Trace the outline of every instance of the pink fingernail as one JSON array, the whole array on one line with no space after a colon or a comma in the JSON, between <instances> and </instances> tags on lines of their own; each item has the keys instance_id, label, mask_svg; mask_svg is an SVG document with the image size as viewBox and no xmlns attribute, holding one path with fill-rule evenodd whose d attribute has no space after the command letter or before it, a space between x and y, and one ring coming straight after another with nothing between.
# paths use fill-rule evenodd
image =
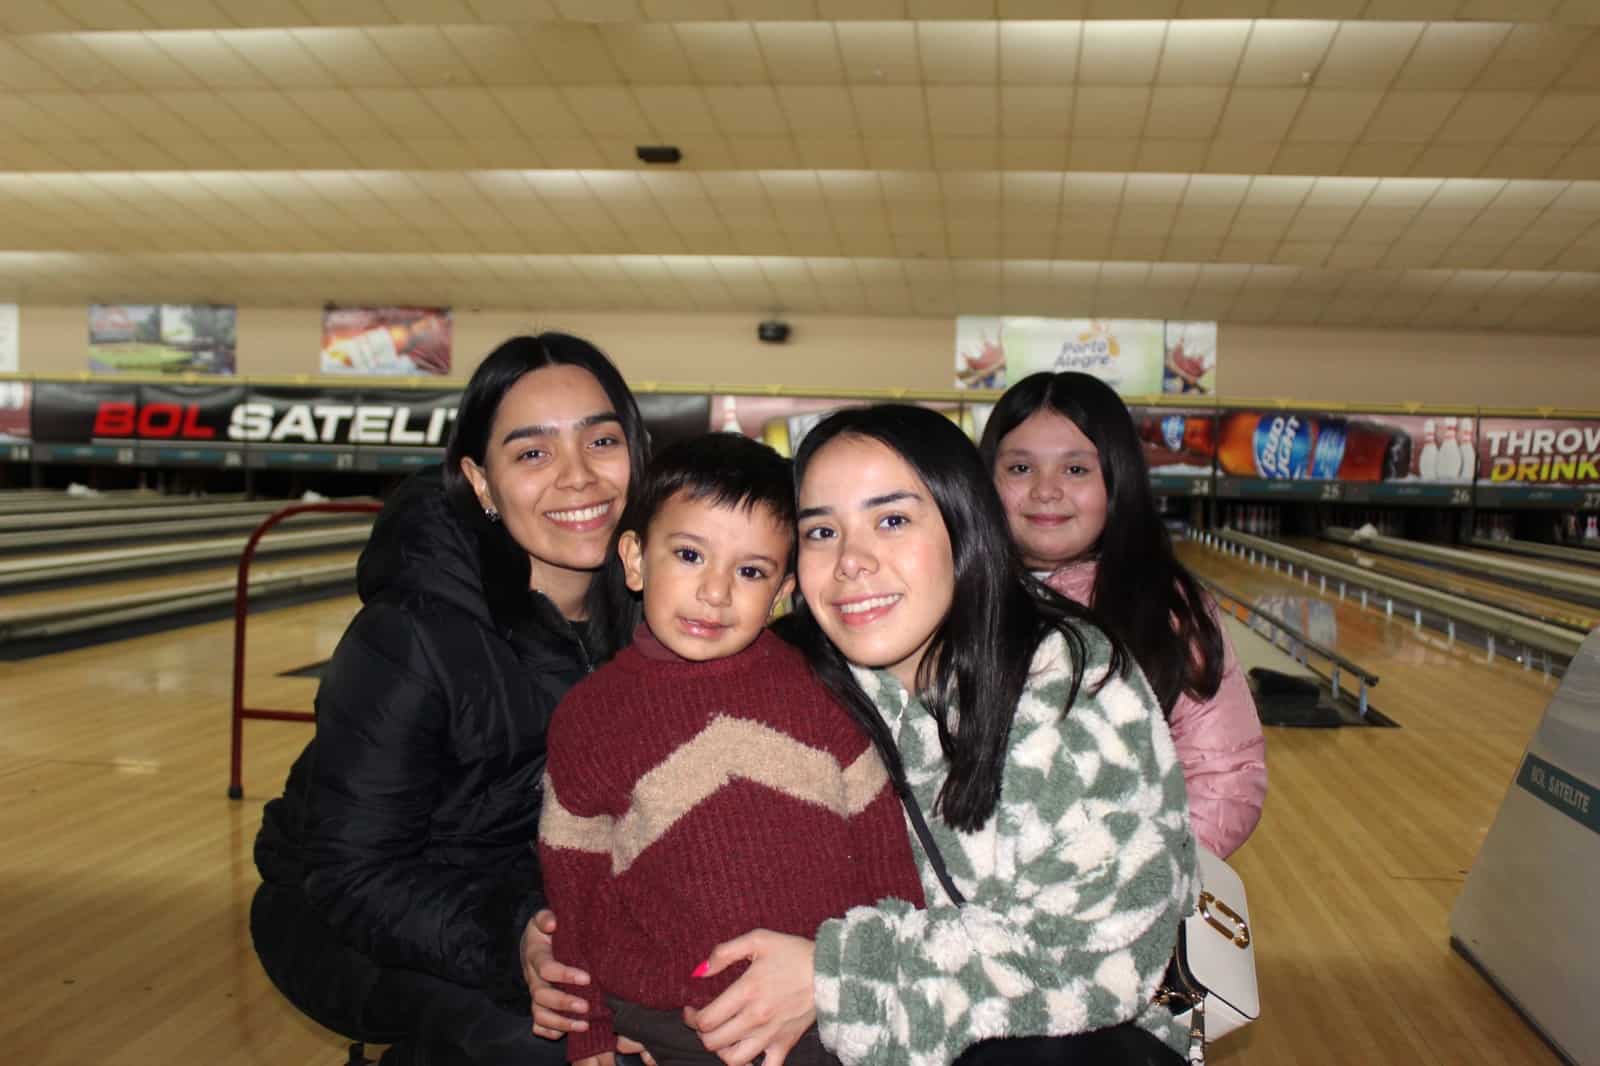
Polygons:
<instances>
[{"instance_id":1,"label":"pink fingernail","mask_svg":"<svg viewBox=\"0 0 1600 1066\"><path fill-rule=\"evenodd\" d=\"M709 971L709 959L700 963L690 975L695 978L702 978L707 976Z\"/></svg>"}]
</instances>

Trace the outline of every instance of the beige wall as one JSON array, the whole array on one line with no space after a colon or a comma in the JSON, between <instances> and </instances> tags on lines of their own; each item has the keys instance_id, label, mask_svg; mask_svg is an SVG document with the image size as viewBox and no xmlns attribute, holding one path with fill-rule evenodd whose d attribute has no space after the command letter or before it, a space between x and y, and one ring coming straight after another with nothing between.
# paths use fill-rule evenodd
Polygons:
<instances>
[{"instance_id":1,"label":"beige wall","mask_svg":"<svg viewBox=\"0 0 1600 1066\"><path fill-rule=\"evenodd\" d=\"M758 315L739 313L457 312L454 318L455 377L464 378L487 351L510 334L556 328L588 337L613 356L630 381L710 385L771 385L838 390L869 389L948 390L951 386L955 321L947 319L802 315L784 316L794 329L788 344L762 344L754 337ZM1224 399L1285 399L1316 403L1416 403L1600 409L1600 342L1596 338L1553 335L1362 329L1223 324L1219 338L1218 387ZM238 372L259 377L315 376L320 340L320 308L240 308ZM20 328L22 372L75 375L87 369L85 307L22 306Z\"/></svg>"}]
</instances>

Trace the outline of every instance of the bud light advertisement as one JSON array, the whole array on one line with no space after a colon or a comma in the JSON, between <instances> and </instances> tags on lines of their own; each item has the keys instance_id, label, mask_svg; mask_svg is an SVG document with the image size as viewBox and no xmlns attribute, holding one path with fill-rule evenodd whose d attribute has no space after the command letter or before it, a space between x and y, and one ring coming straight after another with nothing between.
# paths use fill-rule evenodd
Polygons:
<instances>
[{"instance_id":1,"label":"bud light advertisement","mask_svg":"<svg viewBox=\"0 0 1600 1066\"><path fill-rule=\"evenodd\" d=\"M1272 480L1306 480L1360 482L1399 481L1415 477L1413 439L1406 429L1380 417L1358 416L1349 417L1301 411L1228 411L1219 417L1217 460L1218 471L1226 476Z\"/></svg>"}]
</instances>

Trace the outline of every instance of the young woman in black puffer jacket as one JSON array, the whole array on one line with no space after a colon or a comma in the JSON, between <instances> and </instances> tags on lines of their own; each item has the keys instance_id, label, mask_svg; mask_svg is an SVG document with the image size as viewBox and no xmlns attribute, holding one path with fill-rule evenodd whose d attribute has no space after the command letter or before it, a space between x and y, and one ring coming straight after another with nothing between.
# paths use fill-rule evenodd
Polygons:
<instances>
[{"instance_id":1,"label":"young woman in black puffer jacket","mask_svg":"<svg viewBox=\"0 0 1600 1066\"><path fill-rule=\"evenodd\" d=\"M410 479L387 502L358 565L362 607L333 654L316 697L316 735L291 769L283 796L267 804L255 854L263 882L252 904L251 927L258 956L275 985L303 1014L352 1040L392 1044L384 1064L531 1064L564 1062L562 1045L533 1036L521 947L543 902L535 849L547 727L565 691L627 639L638 617L632 598L603 568L612 532L645 461L645 431L633 398L606 356L577 338L550 333L510 340L489 355L464 391L443 471Z\"/></svg>"}]
</instances>

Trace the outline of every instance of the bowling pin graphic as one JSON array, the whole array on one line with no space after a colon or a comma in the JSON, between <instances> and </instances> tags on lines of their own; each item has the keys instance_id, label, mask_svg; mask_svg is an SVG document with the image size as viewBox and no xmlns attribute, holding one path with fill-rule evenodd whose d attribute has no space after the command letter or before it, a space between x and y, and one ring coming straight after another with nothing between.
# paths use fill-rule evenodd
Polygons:
<instances>
[{"instance_id":1,"label":"bowling pin graphic","mask_svg":"<svg viewBox=\"0 0 1600 1066\"><path fill-rule=\"evenodd\" d=\"M1459 422L1458 436L1462 462L1462 467L1459 480L1470 483L1475 477L1477 459L1474 426L1474 420L1469 417L1462 417Z\"/></svg>"},{"instance_id":2,"label":"bowling pin graphic","mask_svg":"<svg viewBox=\"0 0 1600 1066\"><path fill-rule=\"evenodd\" d=\"M739 434L743 433L738 417L735 397L730 395L725 398L723 422L720 428L724 432Z\"/></svg>"},{"instance_id":3,"label":"bowling pin graphic","mask_svg":"<svg viewBox=\"0 0 1600 1066\"><path fill-rule=\"evenodd\" d=\"M1437 441L1436 422L1432 419L1427 419L1423 426L1423 444L1418 461L1419 477L1427 482L1437 480L1439 447Z\"/></svg>"},{"instance_id":4,"label":"bowling pin graphic","mask_svg":"<svg viewBox=\"0 0 1600 1066\"><path fill-rule=\"evenodd\" d=\"M1437 477L1444 481L1454 481L1459 478L1462 468L1462 456L1457 437L1457 418L1447 416L1442 423L1442 438L1438 446L1437 465Z\"/></svg>"}]
</instances>

